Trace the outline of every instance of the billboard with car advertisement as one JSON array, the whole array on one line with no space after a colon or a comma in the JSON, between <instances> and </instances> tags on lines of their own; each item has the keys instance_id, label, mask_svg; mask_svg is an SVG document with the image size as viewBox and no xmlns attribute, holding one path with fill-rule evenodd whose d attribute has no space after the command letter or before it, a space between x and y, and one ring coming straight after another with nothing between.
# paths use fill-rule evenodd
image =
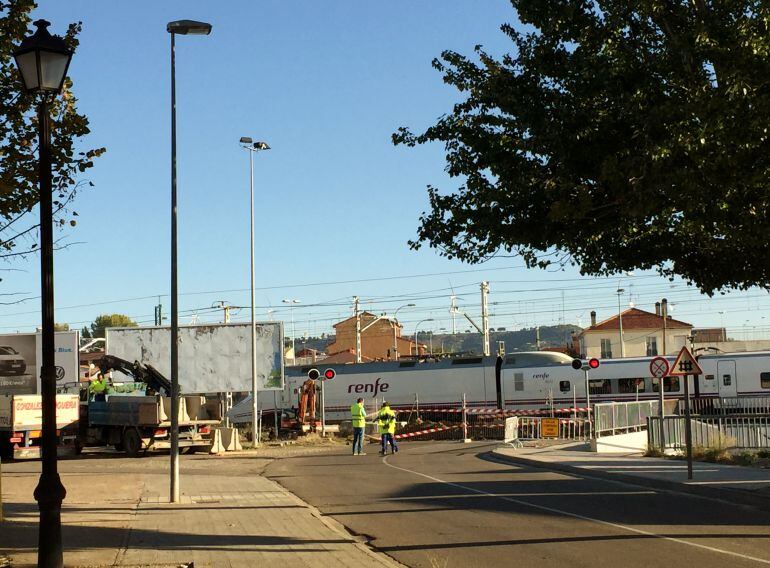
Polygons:
<instances>
[{"instance_id":1,"label":"billboard with car advertisement","mask_svg":"<svg viewBox=\"0 0 770 568\"><path fill-rule=\"evenodd\" d=\"M40 394L40 369L42 346L40 333L0 334L0 395L21 394ZM55 333L55 357L57 388L77 385L79 378L79 331L66 331Z\"/></svg>"},{"instance_id":2,"label":"billboard with car advertisement","mask_svg":"<svg viewBox=\"0 0 770 568\"><path fill-rule=\"evenodd\" d=\"M252 358L251 323L179 326L179 382L182 393L250 392L252 388L251 362ZM170 380L170 327L106 328L106 350L107 354L153 366ZM256 324L256 351L258 384L260 390L282 390L284 385L283 350L283 326L281 322L261 322Z\"/></svg>"}]
</instances>

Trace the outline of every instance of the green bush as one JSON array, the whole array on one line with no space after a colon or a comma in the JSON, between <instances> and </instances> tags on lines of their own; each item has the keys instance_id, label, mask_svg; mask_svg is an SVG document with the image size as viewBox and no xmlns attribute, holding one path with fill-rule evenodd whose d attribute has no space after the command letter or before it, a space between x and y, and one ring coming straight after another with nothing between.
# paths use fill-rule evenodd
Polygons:
<instances>
[{"instance_id":1,"label":"green bush","mask_svg":"<svg viewBox=\"0 0 770 568\"><path fill-rule=\"evenodd\" d=\"M739 465L748 466L755 465L758 461L758 455L750 451L742 451L734 456L734 462Z\"/></svg>"}]
</instances>

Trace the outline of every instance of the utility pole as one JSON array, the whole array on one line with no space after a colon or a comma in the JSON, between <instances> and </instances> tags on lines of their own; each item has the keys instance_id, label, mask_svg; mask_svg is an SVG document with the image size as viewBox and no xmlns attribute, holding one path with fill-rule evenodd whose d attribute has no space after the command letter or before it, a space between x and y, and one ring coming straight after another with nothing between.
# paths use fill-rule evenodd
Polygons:
<instances>
[{"instance_id":1,"label":"utility pole","mask_svg":"<svg viewBox=\"0 0 770 568\"><path fill-rule=\"evenodd\" d=\"M541 346L540 331L540 326L536 326L536 350L539 351Z\"/></svg>"},{"instance_id":2,"label":"utility pole","mask_svg":"<svg viewBox=\"0 0 770 568\"><path fill-rule=\"evenodd\" d=\"M456 315L458 311L456 300L456 297L453 293L450 297L450 311L452 318L452 334L455 335L456 333Z\"/></svg>"},{"instance_id":3,"label":"utility pole","mask_svg":"<svg viewBox=\"0 0 770 568\"><path fill-rule=\"evenodd\" d=\"M361 344L361 325L359 307L359 299L358 295L353 297L354 307L354 312L356 323L356 348L355 346L356 363L362 363Z\"/></svg>"},{"instance_id":4,"label":"utility pole","mask_svg":"<svg viewBox=\"0 0 770 568\"><path fill-rule=\"evenodd\" d=\"M619 330L620 350L621 358L625 357L624 341L623 336L623 327L621 305L621 297L624 290L623 288L618 288L617 292L618 296L618 304L619 326Z\"/></svg>"},{"instance_id":5,"label":"utility pole","mask_svg":"<svg viewBox=\"0 0 770 568\"><path fill-rule=\"evenodd\" d=\"M155 316L155 326L162 326L162 319L163 321L162 312L162 308L161 299L159 295L158 300L158 304L155 306L154 310Z\"/></svg>"},{"instance_id":6,"label":"utility pole","mask_svg":"<svg viewBox=\"0 0 770 568\"><path fill-rule=\"evenodd\" d=\"M231 308L226 301L221 300L215 303L217 304L212 307L223 309L223 320L224 324L230 324L230 310Z\"/></svg>"},{"instance_id":7,"label":"utility pole","mask_svg":"<svg viewBox=\"0 0 770 568\"><path fill-rule=\"evenodd\" d=\"M487 281L481 281L481 298L482 320L483 348L483 353L486 357L490 355L490 345L489 322L488 304L489 284Z\"/></svg>"}]
</instances>

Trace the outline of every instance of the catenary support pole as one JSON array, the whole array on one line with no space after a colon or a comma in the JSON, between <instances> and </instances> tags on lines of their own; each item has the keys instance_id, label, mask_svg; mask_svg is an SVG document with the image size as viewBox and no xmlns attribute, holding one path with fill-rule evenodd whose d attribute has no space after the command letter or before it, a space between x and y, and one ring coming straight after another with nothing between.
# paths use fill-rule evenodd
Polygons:
<instances>
[{"instance_id":1,"label":"catenary support pole","mask_svg":"<svg viewBox=\"0 0 770 568\"><path fill-rule=\"evenodd\" d=\"M170 491L169 502L174 503L179 501L179 396L178 369L178 315L177 230L177 188L176 123L175 72L175 33L171 32L171 39L171 151L172 171L171 204L171 335L170 343L171 369L171 429L170 436L171 440L170 457Z\"/></svg>"}]
</instances>

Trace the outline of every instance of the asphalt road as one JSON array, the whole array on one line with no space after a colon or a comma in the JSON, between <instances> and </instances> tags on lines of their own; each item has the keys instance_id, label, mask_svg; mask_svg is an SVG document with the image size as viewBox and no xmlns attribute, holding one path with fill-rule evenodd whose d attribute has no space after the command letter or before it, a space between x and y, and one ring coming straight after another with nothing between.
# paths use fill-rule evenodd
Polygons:
<instances>
[{"instance_id":1,"label":"asphalt road","mask_svg":"<svg viewBox=\"0 0 770 568\"><path fill-rule=\"evenodd\" d=\"M455 442L431 443L403 443L401 453L382 459L370 445L368 455L355 457L340 449L321 455L275 460L264 473L348 528L351 532L368 537L371 545L409 566L433 568L504 566L539 567L652 567L688 565L694 568L714 568L770 565L770 513L699 498L493 461L486 453L494 446L481 444L462 445Z\"/></svg>"}]
</instances>

